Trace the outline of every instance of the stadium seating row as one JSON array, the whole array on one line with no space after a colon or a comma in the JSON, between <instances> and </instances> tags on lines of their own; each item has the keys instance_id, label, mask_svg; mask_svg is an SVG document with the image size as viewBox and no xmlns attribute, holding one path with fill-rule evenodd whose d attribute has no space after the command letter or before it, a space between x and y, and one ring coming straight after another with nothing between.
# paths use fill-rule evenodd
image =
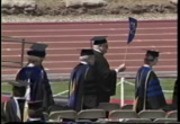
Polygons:
<instances>
[{"instance_id":1,"label":"stadium seating row","mask_svg":"<svg viewBox=\"0 0 180 124\"><path fill-rule=\"evenodd\" d=\"M177 111L175 110L168 113L166 113L162 110L144 110L138 113L132 110L121 110L123 109L114 110L110 111L109 114L108 119L106 116L106 111L102 109L85 109L87 110L82 110L79 112L78 113L73 110L67 110L53 111L48 115L46 115L47 119L47 121L52 121L59 122L64 120L62 119L67 119L72 120L90 122L88 121L109 122L148 122L177 122Z\"/></svg>"}]
</instances>

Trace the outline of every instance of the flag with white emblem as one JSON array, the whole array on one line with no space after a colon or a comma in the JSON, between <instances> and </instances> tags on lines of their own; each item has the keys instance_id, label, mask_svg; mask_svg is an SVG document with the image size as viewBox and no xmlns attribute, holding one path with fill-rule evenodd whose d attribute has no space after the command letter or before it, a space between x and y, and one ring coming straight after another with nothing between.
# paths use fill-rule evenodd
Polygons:
<instances>
[{"instance_id":1,"label":"flag with white emblem","mask_svg":"<svg viewBox=\"0 0 180 124\"><path fill-rule=\"evenodd\" d=\"M137 25L137 20L131 17L129 17L129 34L127 44L131 43L133 40L135 36Z\"/></svg>"}]
</instances>

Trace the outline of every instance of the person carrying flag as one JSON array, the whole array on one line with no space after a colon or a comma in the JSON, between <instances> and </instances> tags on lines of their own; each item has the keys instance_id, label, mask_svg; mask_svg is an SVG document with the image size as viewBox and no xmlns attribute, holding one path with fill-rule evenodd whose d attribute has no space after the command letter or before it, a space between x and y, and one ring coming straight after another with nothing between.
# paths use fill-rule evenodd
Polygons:
<instances>
[{"instance_id":1,"label":"person carrying flag","mask_svg":"<svg viewBox=\"0 0 180 124\"><path fill-rule=\"evenodd\" d=\"M108 45L106 37L102 36L95 36L97 37L93 37L91 40L93 43L93 49L95 57L95 62L94 66L97 79L98 89L98 104L102 102L110 102L110 96L115 95L116 85L117 73L119 72L123 72L126 68L125 64L121 64L119 67L114 70L111 70L109 64L107 60L104 56L107 52L108 48Z\"/></svg>"}]
</instances>

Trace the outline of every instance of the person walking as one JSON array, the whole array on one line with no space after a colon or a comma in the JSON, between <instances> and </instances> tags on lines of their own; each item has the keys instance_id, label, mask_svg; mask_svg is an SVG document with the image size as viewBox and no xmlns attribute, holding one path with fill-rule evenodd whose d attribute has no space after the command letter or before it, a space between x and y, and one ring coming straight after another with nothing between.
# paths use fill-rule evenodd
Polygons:
<instances>
[{"instance_id":1,"label":"person walking","mask_svg":"<svg viewBox=\"0 0 180 124\"><path fill-rule=\"evenodd\" d=\"M125 71L126 67L125 64L122 64L114 70L110 69L110 68L109 64L107 60L104 56L107 53L108 49L108 45L106 37L102 36L96 36L91 39L93 45L92 45L95 57L95 62L94 66L97 79L98 89L98 104L102 102L110 102L110 97L114 95L115 95L116 89L116 85L117 73Z\"/></svg>"},{"instance_id":2,"label":"person walking","mask_svg":"<svg viewBox=\"0 0 180 124\"><path fill-rule=\"evenodd\" d=\"M154 50L148 50L146 53L144 60L144 65L138 69L135 81L135 98L134 107L133 109L137 112L147 109L163 109L164 106L166 106L166 101L161 87L160 82L156 74L153 69L153 66L157 64L159 56L159 52Z\"/></svg>"},{"instance_id":3,"label":"person walking","mask_svg":"<svg viewBox=\"0 0 180 124\"><path fill-rule=\"evenodd\" d=\"M77 65L76 65L71 74L70 94L70 95L68 103L68 106L73 109L77 111L79 111L82 109L88 109L97 107L97 91L96 76L94 72L93 63L94 65L94 54L92 49L82 49L81 52L79 59L80 57L80 63Z\"/></svg>"},{"instance_id":4,"label":"person walking","mask_svg":"<svg viewBox=\"0 0 180 124\"><path fill-rule=\"evenodd\" d=\"M42 104L45 111L47 111L50 106L54 105L54 101L52 92L47 75L42 64L43 60L45 59L46 53L45 48L46 50L47 45L45 44L33 44L31 47L31 49L27 51L28 58L28 62L26 66L21 69L20 70L17 75L16 78L17 81L20 80L29 82L29 85L26 91L26 92L25 96L28 101L33 101L42 100L43 102L43 104Z\"/></svg>"}]
</instances>

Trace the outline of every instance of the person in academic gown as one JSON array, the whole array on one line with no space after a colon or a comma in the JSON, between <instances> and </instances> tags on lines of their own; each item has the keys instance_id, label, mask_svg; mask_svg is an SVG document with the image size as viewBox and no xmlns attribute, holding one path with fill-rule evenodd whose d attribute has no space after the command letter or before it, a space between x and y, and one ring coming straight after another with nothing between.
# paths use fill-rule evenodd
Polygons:
<instances>
[{"instance_id":1,"label":"person in academic gown","mask_svg":"<svg viewBox=\"0 0 180 124\"><path fill-rule=\"evenodd\" d=\"M146 53L144 61L144 65L138 69L135 82L135 98L134 109L137 113L138 112L145 109L163 109L164 106L166 106L166 103L164 95L161 87L160 82L157 76L152 67L158 62L159 52L157 51L152 50L148 50Z\"/></svg>"},{"instance_id":2,"label":"person in academic gown","mask_svg":"<svg viewBox=\"0 0 180 124\"><path fill-rule=\"evenodd\" d=\"M42 65L42 63L46 55L45 47L46 49L47 45L45 44L34 44L30 47L32 48L28 51L27 52L28 57L28 61L27 65L20 70L17 75L16 80L25 80L29 82L30 84L31 85L27 88L26 95L27 99L31 101L42 100L43 100L43 106L45 111L47 111L50 106L54 105L54 101L52 92L47 75Z\"/></svg>"},{"instance_id":3,"label":"person in academic gown","mask_svg":"<svg viewBox=\"0 0 180 124\"><path fill-rule=\"evenodd\" d=\"M26 100L24 96L26 91L26 88L28 84L27 82L20 82L13 81L9 82L13 87L12 89L13 95L9 100L4 102L1 107L2 107L2 108L1 112L2 111L1 115L2 114L4 118L4 122L25 122L27 120L28 116L26 105L27 104Z\"/></svg>"},{"instance_id":4,"label":"person in academic gown","mask_svg":"<svg viewBox=\"0 0 180 124\"><path fill-rule=\"evenodd\" d=\"M94 74L93 66L94 62L94 54L92 49L83 49L81 52L80 58L80 62L73 70L71 74L70 94L70 95L68 103L68 106L73 109L77 111L79 111L82 109L88 109L97 107L97 90L96 77Z\"/></svg>"},{"instance_id":5,"label":"person in academic gown","mask_svg":"<svg viewBox=\"0 0 180 124\"><path fill-rule=\"evenodd\" d=\"M102 36L96 36L91 39L93 45L93 49L95 56L95 62L94 66L96 75L97 76L98 90L98 104L102 102L110 102L110 97L114 95L115 95L116 89L116 85L117 73L120 72L124 71L126 69L125 64L121 64L119 67L114 70L110 69L110 68L109 64L107 60L104 56L107 52L108 48L108 45L106 37Z\"/></svg>"}]
</instances>

